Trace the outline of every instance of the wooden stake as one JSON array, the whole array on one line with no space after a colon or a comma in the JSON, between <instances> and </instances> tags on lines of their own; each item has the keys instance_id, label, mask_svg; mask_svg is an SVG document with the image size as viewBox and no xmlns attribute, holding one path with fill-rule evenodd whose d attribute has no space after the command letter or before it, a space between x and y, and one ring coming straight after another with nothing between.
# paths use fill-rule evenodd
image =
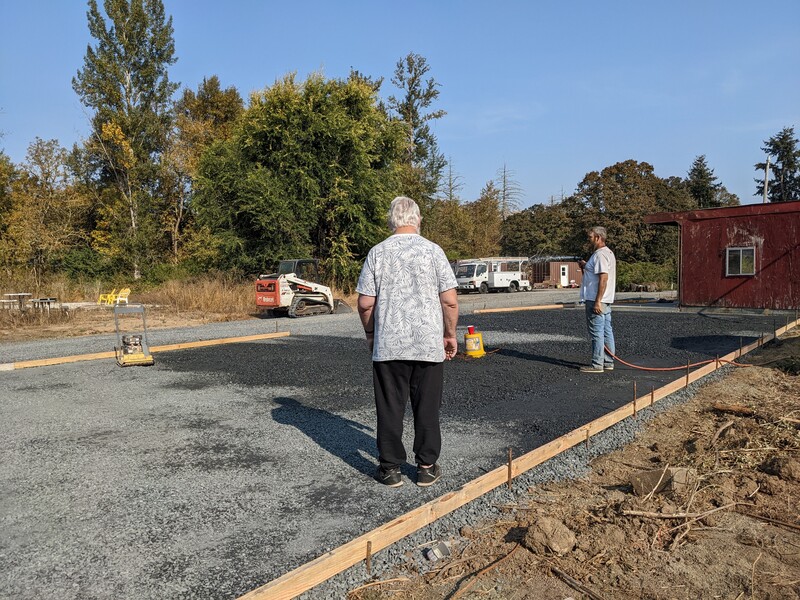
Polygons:
<instances>
[{"instance_id":1,"label":"wooden stake","mask_svg":"<svg viewBox=\"0 0 800 600\"><path fill-rule=\"evenodd\" d=\"M715 370L718 370L720 367L719 359L719 355L717 354L715 358Z\"/></svg>"},{"instance_id":2,"label":"wooden stake","mask_svg":"<svg viewBox=\"0 0 800 600\"><path fill-rule=\"evenodd\" d=\"M637 385L635 379L633 382L633 416L636 416L637 412Z\"/></svg>"},{"instance_id":3,"label":"wooden stake","mask_svg":"<svg viewBox=\"0 0 800 600\"><path fill-rule=\"evenodd\" d=\"M507 485L508 489L512 489L512 449L510 446L508 449L508 476Z\"/></svg>"},{"instance_id":4,"label":"wooden stake","mask_svg":"<svg viewBox=\"0 0 800 600\"><path fill-rule=\"evenodd\" d=\"M589 442L590 436L589 428L586 428L585 433L585 446L588 450L589 446Z\"/></svg>"},{"instance_id":5,"label":"wooden stake","mask_svg":"<svg viewBox=\"0 0 800 600\"><path fill-rule=\"evenodd\" d=\"M366 566L367 574L371 576L371 563L372 545L372 541L367 541L366 556Z\"/></svg>"},{"instance_id":6,"label":"wooden stake","mask_svg":"<svg viewBox=\"0 0 800 600\"><path fill-rule=\"evenodd\" d=\"M688 388L689 382L690 366L690 362L687 358L686 375L686 379L685 388Z\"/></svg>"},{"instance_id":7,"label":"wooden stake","mask_svg":"<svg viewBox=\"0 0 800 600\"><path fill-rule=\"evenodd\" d=\"M740 342L739 347L738 354L737 358L741 358L742 354L743 343L743 339L741 335L740 337Z\"/></svg>"}]
</instances>

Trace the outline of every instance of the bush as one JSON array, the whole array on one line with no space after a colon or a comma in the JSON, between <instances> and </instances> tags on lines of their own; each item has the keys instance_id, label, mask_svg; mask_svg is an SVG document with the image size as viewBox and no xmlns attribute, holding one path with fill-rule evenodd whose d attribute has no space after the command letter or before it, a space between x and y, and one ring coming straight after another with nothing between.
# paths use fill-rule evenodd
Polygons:
<instances>
[{"instance_id":1,"label":"bush","mask_svg":"<svg viewBox=\"0 0 800 600\"><path fill-rule=\"evenodd\" d=\"M112 266L109 260L91 248L85 247L68 250L54 266L56 272L64 273L73 280L78 281L84 279L103 279L109 277L112 273Z\"/></svg>"},{"instance_id":2,"label":"bush","mask_svg":"<svg viewBox=\"0 0 800 600\"><path fill-rule=\"evenodd\" d=\"M618 261L617 266L617 291L629 291L633 285L647 285L654 284L658 290L665 290L670 289L675 283L677 279L677 272L675 264L658 264L647 262L629 263L622 261Z\"/></svg>"}]
</instances>

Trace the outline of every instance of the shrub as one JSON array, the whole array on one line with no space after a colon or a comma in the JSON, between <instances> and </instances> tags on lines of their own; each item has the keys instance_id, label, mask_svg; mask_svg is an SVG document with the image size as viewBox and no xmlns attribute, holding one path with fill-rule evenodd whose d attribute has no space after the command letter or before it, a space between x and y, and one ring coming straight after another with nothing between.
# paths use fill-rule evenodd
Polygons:
<instances>
[{"instance_id":1,"label":"shrub","mask_svg":"<svg viewBox=\"0 0 800 600\"><path fill-rule=\"evenodd\" d=\"M658 264L647 262L629 263L622 261L618 261L617 266L617 291L628 291L632 286L654 284L660 290L666 290L671 288L675 283L677 279L677 272L675 264Z\"/></svg>"}]
</instances>

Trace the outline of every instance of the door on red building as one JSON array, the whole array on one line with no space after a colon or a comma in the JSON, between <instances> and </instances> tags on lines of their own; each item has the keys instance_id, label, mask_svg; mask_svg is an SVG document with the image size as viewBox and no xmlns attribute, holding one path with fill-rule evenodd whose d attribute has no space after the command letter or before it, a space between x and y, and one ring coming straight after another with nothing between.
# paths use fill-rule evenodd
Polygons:
<instances>
[{"instance_id":1,"label":"door on red building","mask_svg":"<svg viewBox=\"0 0 800 600\"><path fill-rule=\"evenodd\" d=\"M569 284L568 269L568 265L560 265L560 285L563 287L567 287Z\"/></svg>"}]
</instances>

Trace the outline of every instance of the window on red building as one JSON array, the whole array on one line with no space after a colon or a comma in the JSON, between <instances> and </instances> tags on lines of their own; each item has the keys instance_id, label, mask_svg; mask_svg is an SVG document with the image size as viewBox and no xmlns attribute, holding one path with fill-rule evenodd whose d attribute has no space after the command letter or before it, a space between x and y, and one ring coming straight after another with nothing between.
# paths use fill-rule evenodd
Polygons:
<instances>
[{"instance_id":1,"label":"window on red building","mask_svg":"<svg viewBox=\"0 0 800 600\"><path fill-rule=\"evenodd\" d=\"M743 276L755 274L755 247L737 247L727 249L726 266L726 276Z\"/></svg>"}]
</instances>

